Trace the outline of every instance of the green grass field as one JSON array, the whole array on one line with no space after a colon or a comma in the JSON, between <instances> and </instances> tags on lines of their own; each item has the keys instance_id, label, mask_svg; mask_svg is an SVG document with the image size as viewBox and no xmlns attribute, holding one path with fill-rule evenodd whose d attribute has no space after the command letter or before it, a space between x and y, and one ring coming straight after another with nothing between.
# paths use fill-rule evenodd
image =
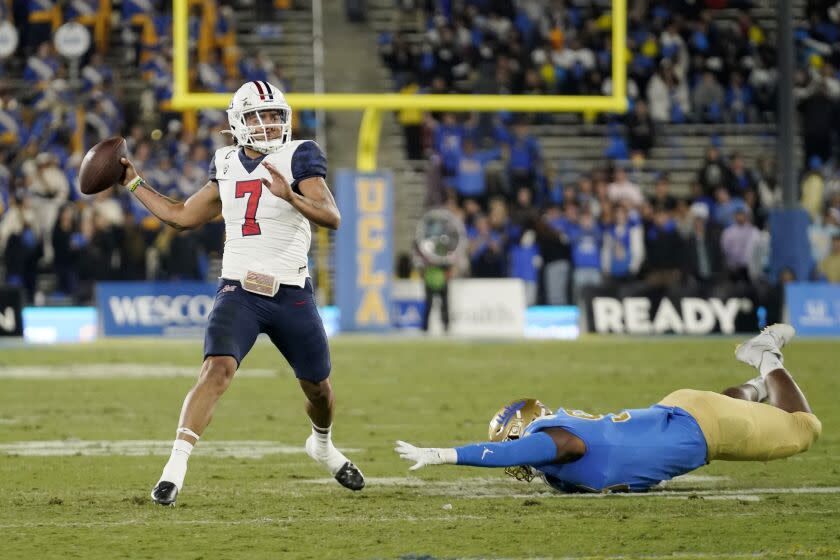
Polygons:
<instances>
[{"instance_id":1,"label":"green grass field","mask_svg":"<svg viewBox=\"0 0 840 560\"><path fill-rule=\"evenodd\" d=\"M302 395L287 365L271 346L261 341L244 362L242 373L222 400L213 421L192 456L185 487L175 508L156 507L148 497L168 454L182 400L202 359L200 341L138 340L106 341L80 347L0 347L0 558L535 558L795 558L840 558L840 467L838 342L793 340L785 359L823 422L823 437L809 453L773 463L715 463L648 495L571 497L554 494L538 481L528 484L509 479L501 471L449 466L410 471L392 450L396 438L429 447L483 440L490 417L505 401L532 395L549 405L603 412L650 405L672 390L685 387L719 390L753 376L753 371L733 359L734 339L586 339L576 342L481 343L352 337L333 340L333 380L339 400L334 439L365 472L369 486L358 494L342 489L301 451L309 429L302 407Z\"/></svg>"}]
</instances>

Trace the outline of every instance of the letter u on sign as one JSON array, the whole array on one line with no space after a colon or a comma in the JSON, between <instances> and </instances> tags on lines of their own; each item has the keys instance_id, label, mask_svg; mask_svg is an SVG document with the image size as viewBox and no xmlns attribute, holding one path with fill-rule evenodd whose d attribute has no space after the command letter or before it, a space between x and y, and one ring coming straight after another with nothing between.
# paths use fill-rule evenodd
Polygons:
<instances>
[{"instance_id":1,"label":"letter u on sign","mask_svg":"<svg viewBox=\"0 0 840 560\"><path fill-rule=\"evenodd\" d=\"M386 196L385 182L379 178L366 178L362 177L357 179L356 183L357 193L357 202L360 212L377 213L383 212L385 208L385 194Z\"/></svg>"}]
</instances>

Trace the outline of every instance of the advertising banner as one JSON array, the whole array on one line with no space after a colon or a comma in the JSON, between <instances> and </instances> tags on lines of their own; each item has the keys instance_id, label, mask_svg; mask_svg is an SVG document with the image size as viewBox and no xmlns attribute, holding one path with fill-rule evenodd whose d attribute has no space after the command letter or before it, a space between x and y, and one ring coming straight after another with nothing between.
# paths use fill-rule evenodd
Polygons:
<instances>
[{"instance_id":1,"label":"advertising banner","mask_svg":"<svg viewBox=\"0 0 840 560\"><path fill-rule=\"evenodd\" d=\"M731 334L738 332L755 332L759 329L757 307L754 297L730 297L724 298L694 296L683 294L679 299L658 294L650 294L643 296L621 296L607 288L584 289L585 313L585 331L604 334L613 333L639 335L652 335L675 334L702 335L714 333Z\"/></svg>"},{"instance_id":2,"label":"advertising banner","mask_svg":"<svg viewBox=\"0 0 840 560\"><path fill-rule=\"evenodd\" d=\"M786 285L786 297L789 319L799 335L806 336L840 336L840 284L790 283Z\"/></svg>"},{"instance_id":3,"label":"advertising banner","mask_svg":"<svg viewBox=\"0 0 840 560\"><path fill-rule=\"evenodd\" d=\"M89 342L95 340L97 336L97 313L95 307L27 307L23 309L24 331L24 340L29 343L45 344Z\"/></svg>"},{"instance_id":4,"label":"advertising banner","mask_svg":"<svg viewBox=\"0 0 840 560\"><path fill-rule=\"evenodd\" d=\"M202 336L215 298L216 284L200 282L107 282L96 284L96 303L100 332L106 336Z\"/></svg>"},{"instance_id":5,"label":"advertising banner","mask_svg":"<svg viewBox=\"0 0 840 560\"><path fill-rule=\"evenodd\" d=\"M341 311L341 331L377 331L391 329L391 279L393 275L393 202L391 174L383 172L373 173L360 173L342 168L336 176L336 192L337 204L342 216L342 224L336 236L336 302Z\"/></svg>"},{"instance_id":6,"label":"advertising banner","mask_svg":"<svg viewBox=\"0 0 840 560\"><path fill-rule=\"evenodd\" d=\"M449 301L451 332L456 335L498 337L523 337L525 332L526 303L524 283L519 279L506 278L502 279L457 279L449 282Z\"/></svg>"},{"instance_id":7,"label":"advertising banner","mask_svg":"<svg viewBox=\"0 0 840 560\"><path fill-rule=\"evenodd\" d=\"M425 294L422 281L416 280L397 279L392 282L392 302L391 313L392 325L399 329L421 329L423 316L425 309ZM430 323L439 322L439 314L434 314L430 319Z\"/></svg>"}]
</instances>

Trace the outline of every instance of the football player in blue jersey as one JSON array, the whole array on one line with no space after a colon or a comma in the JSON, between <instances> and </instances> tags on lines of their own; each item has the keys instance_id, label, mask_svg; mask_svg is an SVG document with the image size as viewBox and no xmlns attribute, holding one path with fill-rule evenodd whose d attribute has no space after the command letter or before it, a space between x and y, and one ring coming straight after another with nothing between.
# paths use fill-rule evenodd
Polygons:
<instances>
[{"instance_id":1,"label":"football player in blue jersey","mask_svg":"<svg viewBox=\"0 0 840 560\"><path fill-rule=\"evenodd\" d=\"M528 482L539 474L551 487L564 492L643 492L661 482L694 470L713 460L743 460L764 461L792 456L809 449L820 435L821 425L790 373L783 366L781 348L796 334L792 326L777 324L766 328L762 333L739 346L736 351L737 359L759 369L760 376L719 393L687 389L675 391L650 408L625 410L617 414L595 415L563 408L554 413L536 399L519 399L502 408L490 421L489 442L453 448L419 448L399 440L395 450L405 459L415 462L411 471L427 465L450 464L489 467L504 467L511 476Z\"/></svg>"}]
</instances>

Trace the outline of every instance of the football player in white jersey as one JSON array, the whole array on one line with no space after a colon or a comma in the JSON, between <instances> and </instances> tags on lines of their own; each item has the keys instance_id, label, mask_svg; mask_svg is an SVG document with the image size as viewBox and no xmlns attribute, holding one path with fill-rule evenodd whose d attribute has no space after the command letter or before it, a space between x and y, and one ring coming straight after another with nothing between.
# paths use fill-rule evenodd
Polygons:
<instances>
[{"instance_id":1,"label":"football player in white jersey","mask_svg":"<svg viewBox=\"0 0 840 560\"><path fill-rule=\"evenodd\" d=\"M312 433L306 441L306 452L333 474L339 483L354 491L365 487L362 472L335 448L331 440L334 398L329 378L331 366L326 335L318 313L307 268L307 256L311 239L310 222L332 229L338 229L341 217L326 182L326 157L314 141L291 141L291 110L280 90L263 80L245 83L234 95L227 112L230 130L237 144L217 150L211 163L208 183L185 201L176 201L155 191L125 157L121 162L127 169L123 183L159 219L177 229L197 228L222 213L225 221L226 235L221 278L205 336L204 360L197 382L184 400L172 453L151 496L160 505L173 505L183 485L190 453L210 421L215 406L260 332L266 333L293 368L306 398L305 408L312 424Z\"/></svg>"}]
</instances>

